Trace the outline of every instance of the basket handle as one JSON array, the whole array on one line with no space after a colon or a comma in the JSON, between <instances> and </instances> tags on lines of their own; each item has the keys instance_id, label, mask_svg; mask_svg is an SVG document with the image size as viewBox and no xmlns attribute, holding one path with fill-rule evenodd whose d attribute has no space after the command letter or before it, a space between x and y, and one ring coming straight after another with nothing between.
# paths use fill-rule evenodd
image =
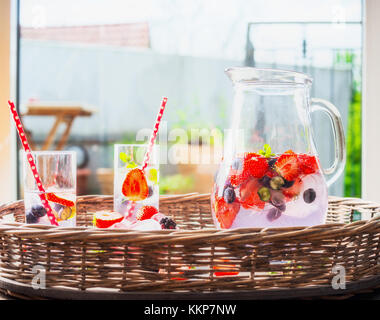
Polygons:
<instances>
[{"instance_id":1,"label":"basket handle","mask_svg":"<svg viewBox=\"0 0 380 320\"><path fill-rule=\"evenodd\" d=\"M326 177L326 182L328 187L336 181L344 170L346 159L345 139L343 126L341 116L339 110L330 102L322 99L313 98L311 101L311 112L318 111L322 111L326 113L329 117L332 125L334 140L335 148L335 156L333 164L328 168L323 168L322 170Z\"/></svg>"}]
</instances>

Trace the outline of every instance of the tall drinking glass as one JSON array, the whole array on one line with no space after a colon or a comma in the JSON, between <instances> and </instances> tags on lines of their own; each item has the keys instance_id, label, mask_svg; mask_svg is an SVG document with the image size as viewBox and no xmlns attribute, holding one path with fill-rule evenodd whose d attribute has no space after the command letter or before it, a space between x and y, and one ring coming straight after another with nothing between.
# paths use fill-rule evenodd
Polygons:
<instances>
[{"instance_id":1,"label":"tall drinking glass","mask_svg":"<svg viewBox=\"0 0 380 320\"><path fill-rule=\"evenodd\" d=\"M49 203L58 222L59 226L72 227L76 226L76 154L72 151L34 151L32 154L45 191L45 196ZM46 211L41 202L40 195L41 193L38 188L35 179L31 170L25 152L23 156L24 192L25 213L26 223L31 223L50 224Z\"/></svg>"},{"instance_id":2,"label":"tall drinking glass","mask_svg":"<svg viewBox=\"0 0 380 320\"><path fill-rule=\"evenodd\" d=\"M115 144L114 149L114 211L118 212L129 219L134 219L137 212L142 206L150 205L158 209L159 203L159 148L156 144L152 148L148 163L144 171L141 171L145 155L148 149L148 145L136 144Z\"/></svg>"}]
</instances>

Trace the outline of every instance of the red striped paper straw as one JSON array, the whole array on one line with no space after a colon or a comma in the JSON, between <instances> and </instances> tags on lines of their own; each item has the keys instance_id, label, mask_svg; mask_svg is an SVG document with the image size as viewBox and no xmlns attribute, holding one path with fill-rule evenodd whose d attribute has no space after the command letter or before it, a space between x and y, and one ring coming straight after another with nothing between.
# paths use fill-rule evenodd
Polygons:
<instances>
[{"instance_id":1,"label":"red striped paper straw","mask_svg":"<svg viewBox=\"0 0 380 320\"><path fill-rule=\"evenodd\" d=\"M29 144L28 143L21 120L18 114L13 102L8 101L11 113L12 113L21 142L26 154L27 158L38 188L40 192L39 196L40 196L41 201L47 211L47 215L52 225L58 226L58 224L50 206L45 196L45 190L43 186L34 161Z\"/></svg>"},{"instance_id":2,"label":"red striped paper straw","mask_svg":"<svg viewBox=\"0 0 380 320\"><path fill-rule=\"evenodd\" d=\"M161 102L160 109L159 109L155 123L152 134L150 138L148 148L146 153L145 154L142 166L142 170L143 172L146 168L148 164L153 148L155 140L156 139L159 128L160 123L166 106L167 101L167 97L164 97ZM130 202L127 209L128 214L127 217L131 216L135 208L136 204L135 202Z\"/></svg>"},{"instance_id":3,"label":"red striped paper straw","mask_svg":"<svg viewBox=\"0 0 380 320\"><path fill-rule=\"evenodd\" d=\"M160 108L158 113L157 116L153 131L151 136L147 151L145 155L142 167L143 172L145 170L148 164L150 157L159 128L159 127L167 101L168 100L165 96L162 100Z\"/></svg>"}]
</instances>

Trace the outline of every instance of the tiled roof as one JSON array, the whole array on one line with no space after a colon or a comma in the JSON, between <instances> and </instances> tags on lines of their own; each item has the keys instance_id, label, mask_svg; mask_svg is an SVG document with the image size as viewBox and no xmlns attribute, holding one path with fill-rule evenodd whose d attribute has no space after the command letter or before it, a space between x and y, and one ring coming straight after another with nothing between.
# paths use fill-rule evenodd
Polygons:
<instances>
[{"instance_id":1,"label":"tiled roof","mask_svg":"<svg viewBox=\"0 0 380 320\"><path fill-rule=\"evenodd\" d=\"M149 25L146 23L132 23L124 24L102 25L74 26L37 28L21 27L21 37L27 39L49 40L64 41L82 43L89 43L93 44L97 43L102 44L129 47L138 47L147 48L150 46L149 35Z\"/></svg>"}]
</instances>

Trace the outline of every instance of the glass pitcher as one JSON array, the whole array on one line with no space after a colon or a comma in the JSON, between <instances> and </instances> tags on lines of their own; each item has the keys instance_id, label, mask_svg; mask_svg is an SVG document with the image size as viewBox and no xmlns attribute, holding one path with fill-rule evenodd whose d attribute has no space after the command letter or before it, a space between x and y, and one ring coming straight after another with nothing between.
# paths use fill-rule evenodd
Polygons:
<instances>
[{"instance_id":1,"label":"glass pitcher","mask_svg":"<svg viewBox=\"0 0 380 320\"><path fill-rule=\"evenodd\" d=\"M310 226L324 223L327 211L328 199L327 187L335 181L343 171L345 163L345 141L343 127L339 112L334 105L321 99L310 99L310 91L312 80L305 74L290 71L270 69L260 69L247 67L227 68L226 73L233 82L235 92L231 118L232 122L231 129L227 131L223 159L218 172L211 197L212 213L216 227L222 229L253 227L277 227ZM313 139L310 114L318 110L326 112L331 120L335 144L335 161L329 169L323 169L320 164Z\"/></svg>"}]
</instances>

